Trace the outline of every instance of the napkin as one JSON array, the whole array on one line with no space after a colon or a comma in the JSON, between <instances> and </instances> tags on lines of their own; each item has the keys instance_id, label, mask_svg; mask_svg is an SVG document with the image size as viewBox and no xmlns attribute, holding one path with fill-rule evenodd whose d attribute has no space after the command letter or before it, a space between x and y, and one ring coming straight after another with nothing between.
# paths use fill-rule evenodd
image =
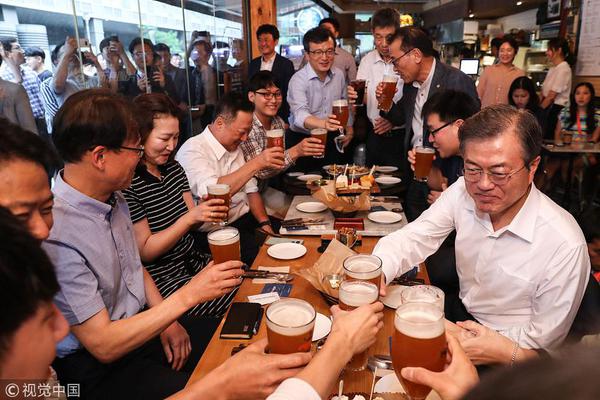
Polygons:
<instances>
[{"instance_id":1,"label":"napkin","mask_svg":"<svg viewBox=\"0 0 600 400\"><path fill-rule=\"evenodd\" d=\"M327 185L321 187L312 194L312 197L326 205L329 208L337 212L341 212L348 213L360 210L370 210L370 194L368 190L357 196L338 196L336 193L334 180L330 180Z\"/></svg>"}]
</instances>

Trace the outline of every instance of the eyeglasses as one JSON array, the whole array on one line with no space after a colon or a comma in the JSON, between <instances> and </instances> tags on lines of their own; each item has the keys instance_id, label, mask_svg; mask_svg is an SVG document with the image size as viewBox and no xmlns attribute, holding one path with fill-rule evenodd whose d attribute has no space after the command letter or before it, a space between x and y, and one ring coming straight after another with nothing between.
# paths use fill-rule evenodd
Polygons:
<instances>
[{"instance_id":1,"label":"eyeglasses","mask_svg":"<svg viewBox=\"0 0 600 400\"><path fill-rule=\"evenodd\" d=\"M309 51L309 53L317 57L318 58L322 57L324 55L328 56L326 57L331 57L335 55L335 49L329 49L325 51L321 50L319 50Z\"/></svg>"},{"instance_id":2,"label":"eyeglasses","mask_svg":"<svg viewBox=\"0 0 600 400\"><path fill-rule=\"evenodd\" d=\"M141 158L143 157L144 153L144 146L142 145L139 147L133 147L123 146L119 146L120 149L123 149L136 152L138 153L138 157Z\"/></svg>"},{"instance_id":3,"label":"eyeglasses","mask_svg":"<svg viewBox=\"0 0 600 400\"><path fill-rule=\"evenodd\" d=\"M271 92L259 92L257 91L253 93L259 94L264 97L265 100L269 101L271 100L275 97L277 98L281 98L282 96L282 95L281 91Z\"/></svg>"},{"instance_id":4,"label":"eyeglasses","mask_svg":"<svg viewBox=\"0 0 600 400\"><path fill-rule=\"evenodd\" d=\"M433 136L435 138L436 135L442 130L448 126L456 122L456 120L452 120L452 121L446 123L440 127L436 129L429 131L429 134Z\"/></svg>"},{"instance_id":5,"label":"eyeglasses","mask_svg":"<svg viewBox=\"0 0 600 400\"><path fill-rule=\"evenodd\" d=\"M414 48L406 52L402 55L401 56L394 59L390 62L395 66L399 65L397 64L402 58L411 53L414 49Z\"/></svg>"},{"instance_id":6,"label":"eyeglasses","mask_svg":"<svg viewBox=\"0 0 600 400\"><path fill-rule=\"evenodd\" d=\"M463 168L463 173L464 177L467 182L474 183L479 182L484 173L488 176L489 180L495 185L500 186L507 184L511 177L527 167L527 163L517 170L510 173L503 173L489 172L479 168Z\"/></svg>"}]
</instances>

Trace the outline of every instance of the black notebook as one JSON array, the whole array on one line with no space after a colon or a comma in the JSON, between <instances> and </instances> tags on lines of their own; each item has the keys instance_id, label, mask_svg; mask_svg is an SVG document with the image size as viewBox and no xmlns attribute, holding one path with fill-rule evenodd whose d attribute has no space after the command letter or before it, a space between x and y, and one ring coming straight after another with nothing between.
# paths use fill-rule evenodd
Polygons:
<instances>
[{"instance_id":1,"label":"black notebook","mask_svg":"<svg viewBox=\"0 0 600 400\"><path fill-rule=\"evenodd\" d=\"M232 304L221 331L220 336L221 339L249 339L258 332L262 318L263 310L259 303L240 302L236 302Z\"/></svg>"}]
</instances>

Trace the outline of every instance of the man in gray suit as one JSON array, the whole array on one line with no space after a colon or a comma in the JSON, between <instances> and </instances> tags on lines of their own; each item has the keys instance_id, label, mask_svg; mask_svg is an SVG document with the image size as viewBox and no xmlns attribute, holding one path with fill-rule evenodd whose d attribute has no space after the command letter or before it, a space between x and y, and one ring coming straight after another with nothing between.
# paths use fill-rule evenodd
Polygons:
<instances>
[{"instance_id":1,"label":"man in gray suit","mask_svg":"<svg viewBox=\"0 0 600 400\"><path fill-rule=\"evenodd\" d=\"M21 85L0 79L0 117L3 117L27 130L37 134L38 131L26 91Z\"/></svg>"}]
</instances>

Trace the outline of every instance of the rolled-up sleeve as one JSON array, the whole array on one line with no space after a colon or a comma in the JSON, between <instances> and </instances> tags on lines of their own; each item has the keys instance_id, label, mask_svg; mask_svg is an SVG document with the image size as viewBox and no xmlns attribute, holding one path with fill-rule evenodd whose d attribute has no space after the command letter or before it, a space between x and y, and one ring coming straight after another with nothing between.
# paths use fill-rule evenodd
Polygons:
<instances>
[{"instance_id":1,"label":"rolled-up sleeve","mask_svg":"<svg viewBox=\"0 0 600 400\"><path fill-rule=\"evenodd\" d=\"M289 378L282 382L272 394L266 400L320 400L321 398L312 386L304 380L297 378Z\"/></svg>"}]
</instances>

